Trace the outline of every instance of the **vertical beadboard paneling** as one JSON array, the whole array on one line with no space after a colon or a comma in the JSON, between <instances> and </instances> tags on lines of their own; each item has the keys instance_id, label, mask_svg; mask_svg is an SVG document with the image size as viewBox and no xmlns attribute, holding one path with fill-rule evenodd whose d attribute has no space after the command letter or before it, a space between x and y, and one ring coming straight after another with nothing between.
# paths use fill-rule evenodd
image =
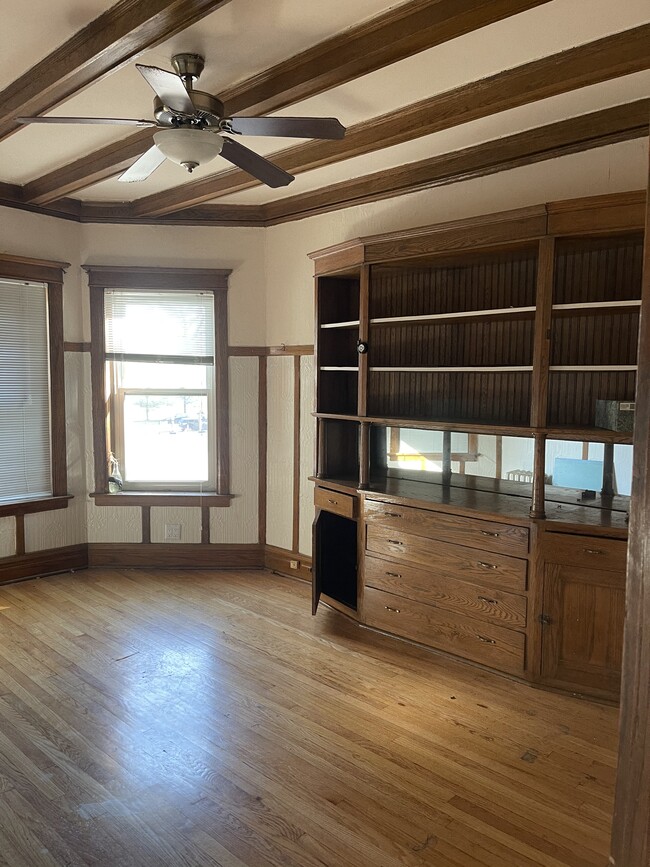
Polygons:
<instances>
[{"instance_id":1,"label":"vertical beadboard paneling","mask_svg":"<svg viewBox=\"0 0 650 867\"><path fill-rule=\"evenodd\" d=\"M85 496L86 490L86 445L84 425L86 366L89 370L89 353L66 352L65 359L66 439L68 491L73 497L67 509L41 512L25 516L25 551L30 552L84 543L87 537Z\"/></svg>"},{"instance_id":2,"label":"vertical beadboard paneling","mask_svg":"<svg viewBox=\"0 0 650 867\"><path fill-rule=\"evenodd\" d=\"M201 509L186 507L151 507L150 513L151 517L151 543L172 542L176 541L183 543L201 543ZM165 524L181 524L181 535L179 540L165 540Z\"/></svg>"},{"instance_id":3,"label":"vertical beadboard paneling","mask_svg":"<svg viewBox=\"0 0 650 867\"><path fill-rule=\"evenodd\" d=\"M312 524L314 516L313 495L313 483L308 479L314 472L314 457L316 424L312 414L314 407L314 357L310 355L301 357L300 377L301 383L300 400L301 404L300 457L300 482L299 515L300 519L299 550L301 554L312 556Z\"/></svg>"},{"instance_id":4,"label":"vertical beadboard paneling","mask_svg":"<svg viewBox=\"0 0 650 867\"><path fill-rule=\"evenodd\" d=\"M15 517L5 517L0 519L0 558L15 555Z\"/></svg>"},{"instance_id":5,"label":"vertical beadboard paneling","mask_svg":"<svg viewBox=\"0 0 650 867\"><path fill-rule=\"evenodd\" d=\"M268 460L267 483L267 544L289 550L292 548L293 492L293 357L271 356L268 360Z\"/></svg>"},{"instance_id":6,"label":"vertical beadboard paneling","mask_svg":"<svg viewBox=\"0 0 650 867\"><path fill-rule=\"evenodd\" d=\"M212 508L210 518L210 542L215 543L258 543L258 509L259 477L258 456L259 452L258 433L258 389L259 363L256 357L234 357L229 360L230 406L231 492L234 496L229 508Z\"/></svg>"}]
</instances>

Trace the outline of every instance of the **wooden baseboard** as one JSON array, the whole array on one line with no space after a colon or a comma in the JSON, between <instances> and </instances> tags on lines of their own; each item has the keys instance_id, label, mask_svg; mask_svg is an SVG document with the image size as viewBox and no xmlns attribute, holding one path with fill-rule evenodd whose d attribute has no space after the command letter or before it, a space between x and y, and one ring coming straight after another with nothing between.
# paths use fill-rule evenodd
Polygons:
<instances>
[{"instance_id":1,"label":"wooden baseboard","mask_svg":"<svg viewBox=\"0 0 650 867\"><path fill-rule=\"evenodd\" d=\"M22 554L0 559L0 583L54 574L88 567L88 553L86 544L75 545Z\"/></svg>"},{"instance_id":2,"label":"wooden baseboard","mask_svg":"<svg viewBox=\"0 0 650 867\"><path fill-rule=\"evenodd\" d=\"M168 568L260 568L264 566L264 548L258 544L230 544L150 543L89 543L88 548L88 562L90 566L117 566Z\"/></svg>"},{"instance_id":3,"label":"wooden baseboard","mask_svg":"<svg viewBox=\"0 0 650 867\"><path fill-rule=\"evenodd\" d=\"M311 583L311 573L312 561L311 557L292 552L288 550L272 546L266 545L264 552L264 565L273 571L292 577L301 579ZM292 568L291 561L298 562L298 568Z\"/></svg>"}]
</instances>

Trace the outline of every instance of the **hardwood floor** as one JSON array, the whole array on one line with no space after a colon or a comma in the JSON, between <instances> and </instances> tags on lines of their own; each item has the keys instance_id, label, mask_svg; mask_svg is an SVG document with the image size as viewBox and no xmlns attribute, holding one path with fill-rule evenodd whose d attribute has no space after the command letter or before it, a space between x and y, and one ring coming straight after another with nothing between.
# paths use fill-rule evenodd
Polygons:
<instances>
[{"instance_id":1,"label":"hardwood floor","mask_svg":"<svg viewBox=\"0 0 650 867\"><path fill-rule=\"evenodd\" d=\"M97 865L109 867L176 867L289 865L296 867L393 867L411 865L453 867L604 867L607 857L616 752L616 709L539 691L358 628L331 611L310 618L308 585L260 572L94 570L0 587L0 864L18 867Z\"/></svg>"}]
</instances>

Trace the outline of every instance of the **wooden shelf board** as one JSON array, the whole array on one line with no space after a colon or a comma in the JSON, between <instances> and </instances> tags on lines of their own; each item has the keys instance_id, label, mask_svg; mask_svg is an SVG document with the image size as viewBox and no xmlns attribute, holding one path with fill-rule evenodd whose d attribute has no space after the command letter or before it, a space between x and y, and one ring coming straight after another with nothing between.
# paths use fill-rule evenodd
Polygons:
<instances>
[{"instance_id":1,"label":"wooden shelf board","mask_svg":"<svg viewBox=\"0 0 650 867\"><path fill-rule=\"evenodd\" d=\"M637 365L550 365L549 372L635 372L637 369Z\"/></svg>"},{"instance_id":2,"label":"wooden shelf board","mask_svg":"<svg viewBox=\"0 0 650 867\"><path fill-rule=\"evenodd\" d=\"M641 299L636 300L611 301L552 304L552 311L555 313L565 313L570 315L589 314L614 314L631 310L638 310L641 306Z\"/></svg>"},{"instance_id":3,"label":"wooden shelf board","mask_svg":"<svg viewBox=\"0 0 650 867\"><path fill-rule=\"evenodd\" d=\"M441 367L395 367L373 366L369 368L369 372L404 372L409 373L416 372L439 373L462 372L493 373L511 373L532 372L532 365L528 366L519 366L467 367L463 366L453 367L449 366Z\"/></svg>"},{"instance_id":4,"label":"wooden shelf board","mask_svg":"<svg viewBox=\"0 0 650 867\"><path fill-rule=\"evenodd\" d=\"M358 367L336 366L321 366L319 371L334 372L358 372Z\"/></svg>"},{"instance_id":5,"label":"wooden shelf board","mask_svg":"<svg viewBox=\"0 0 650 867\"><path fill-rule=\"evenodd\" d=\"M321 329L350 329L356 327L358 327L360 323L359 320L350 320L346 321L327 323L322 323L320 326Z\"/></svg>"},{"instance_id":6,"label":"wooden shelf board","mask_svg":"<svg viewBox=\"0 0 650 867\"><path fill-rule=\"evenodd\" d=\"M374 318L369 320L371 326L391 326L424 324L440 322L495 320L511 318L534 318L536 308L532 306L525 307L499 308L446 313L396 317L384 317Z\"/></svg>"}]
</instances>

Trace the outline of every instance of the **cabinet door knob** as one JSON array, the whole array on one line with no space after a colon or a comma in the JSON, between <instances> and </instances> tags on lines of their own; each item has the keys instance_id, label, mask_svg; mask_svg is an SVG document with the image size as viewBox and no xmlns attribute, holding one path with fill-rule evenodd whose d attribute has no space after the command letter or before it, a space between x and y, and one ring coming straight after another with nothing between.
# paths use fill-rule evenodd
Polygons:
<instances>
[{"instance_id":1,"label":"cabinet door knob","mask_svg":"<svg viewBox=\"0 0 650 867\"><path fill-rule=\"evenodd\" d=\"M477 638L482 642L494 645L496 642L494 639L488 638L479 634L477 634Z\"/></svg>"},{"instance_id":2,"label":"cabinet door knob","mask_svg":"<svg viewBox=\"0 0 650 867\"><path fill-rule=\"evenodd\" d=\"M494 599L485 596L479 595L477 598L481 601L482 601L491 605L497 605L498 601Z\"/></svg>"},{"instance_id":3,"label":"cabinet door knob","mask_svg":"<svg viewBox=\"0 0 650 867\"><path fill-rule=\"evenodd\" d=\"M385 512L383 517L394 518L401 518L403 514L390 512Z\"/></svg>"},{"instance_id":4,"label":"cabinet door knob","mask_svg":"<svg viewBox=\"0 0 650 867\"><path fill-rule=\"evenodd\" d=\"M337 500L332 498L328 498L327 502L331 504L337 504Z\"/></svg>"},{"instance_id":5,"label":"cabinet door knob","mask_svg":"<svg viewBox=\"0 0 650 867\"><path fill-rule=\"evenodd\" d=\"M500 536L498 532L492 532L483 530L482 532L481 530L481 534L488 537L492 537L496 538Z\"/></svg>"},{"instance_id":6,"label":"cabinet door knob","mask_svg":"<svg viewBox=\"0 0 650 867\"><path fill-rule=\"evenodd\" d=\"M399 573L389 572L385 572L386 576L394 578L402 578L402 575Z\"/></svg>"},{"instance_id":7,"label":"cabinet door knob","mask_svg":"<svg viewBox=\"0 0 650 867\"><path fill-rule=\"evenodd\" d=\"M497 569L497 566L493 564L488 563L484 561L477 561L477 565L485 569Z\"/></svg>"},{"instance_id":8,"label":"cabinet door knob","mask_svg":"<svg viewBox=\"0 0 650 867\"><path fill-rule=\"evenodd\" d=\"M395 613L400 613L401 610L400 609L389 606L384 606L385 608L385 610Z\"/></svg>"},{"instance_id":9,"label":"cabinet door knob","mask_svg":"<svg viewBox=\"0 0 650 867\"><path fill-rule=\"evenodd\" d=\"M599 549L583 548L583 552L592 555L601 555L605 552Z\"/></svg>"},{"instance_id":10,"label":"cabinet door knob","mask_svg":"<svg viewBox=\"0 0 650 867\"><path fill-rule=\"evenodd\" d=\"M404 542L397 540L391 539L387 539L388 543L400 546L404 546Z\"/></svg>"}]
</instances>

